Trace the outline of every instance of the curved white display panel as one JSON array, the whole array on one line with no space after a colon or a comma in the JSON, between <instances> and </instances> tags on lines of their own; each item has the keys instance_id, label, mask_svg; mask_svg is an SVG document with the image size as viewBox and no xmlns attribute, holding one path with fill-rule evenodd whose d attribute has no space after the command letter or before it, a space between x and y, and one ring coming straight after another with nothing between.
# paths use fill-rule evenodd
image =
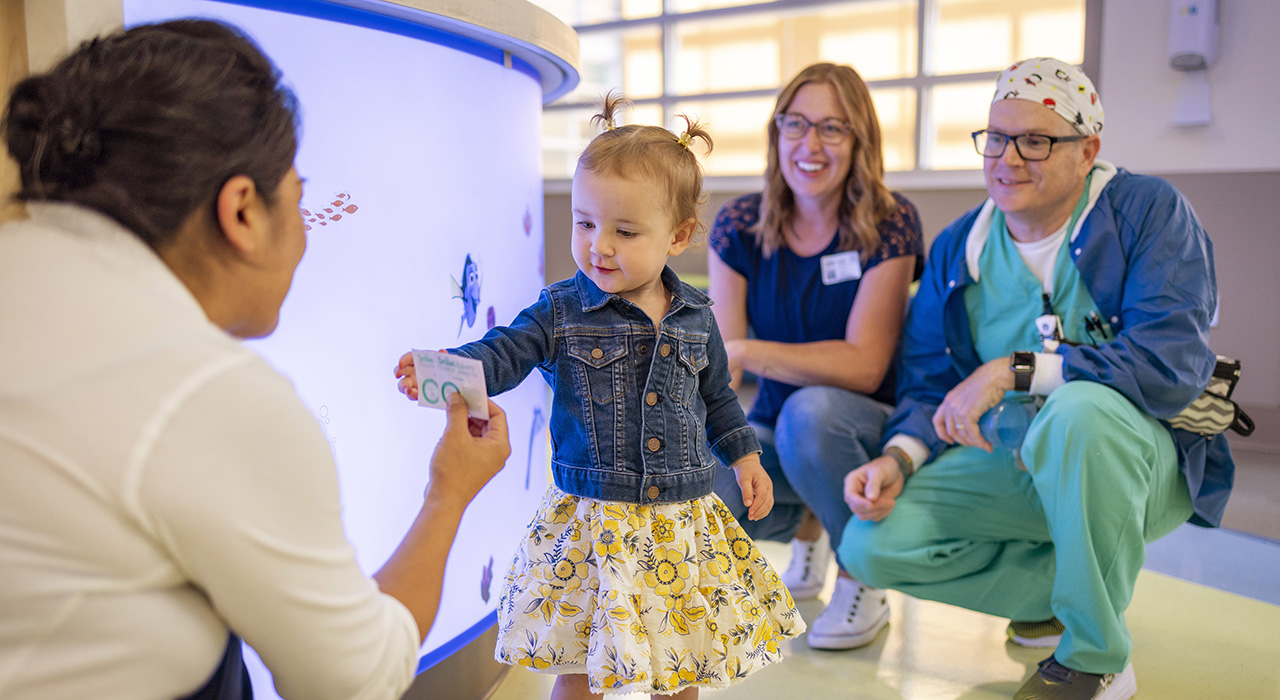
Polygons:
<instances>
[{"instance_id":1,"label":"curved white display panel","mask_svg":"<svg viewBox=\"0 0 1280 700\"><path fill-rule=\"evenodd\" d=\"M536 298L543 284L543 228L540 129L542 100L573 87L573 72L558 85L519 58L471 39L368 11L369 2L161 0L125 0L126 25L190 16L217 18L242 27L275 60L301 104L301 143L296 166L306 180L303 204L309 243L274 335L252 346L290 379L323 428L337 459L345 528L365 572L373 572L386 560L420 509L429 456L443 429L443 412L419 407L396 392L392 370L399 356L411 348L444 348L477 339L494 323L506 323ZM490 627L510 558L548 483L545 429L550 406L544 381L535 373L521 386L496 400L508 413L513 451L506 468L469 507L449 561L439 616L422 649L421 670ZM258 696L273 697L273 689L260 666L253 669Z\"/></svg>"}]
</instances>

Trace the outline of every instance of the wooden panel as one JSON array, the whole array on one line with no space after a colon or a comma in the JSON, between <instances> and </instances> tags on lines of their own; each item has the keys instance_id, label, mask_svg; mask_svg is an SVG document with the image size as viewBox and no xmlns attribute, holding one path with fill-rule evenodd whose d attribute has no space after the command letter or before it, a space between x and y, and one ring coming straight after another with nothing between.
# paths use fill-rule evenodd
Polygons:
<instances>
[{"instance_id":1,"label":"wooden panel","mask_svg":"<svg viewBox=\"0 0 1280 700\"><path fill-rule=\"evenodd\" d=\"M0 110L7 108L8 95L12 86L19 80L27 75L27 48L23 0L0 0L0 82L5 98ZM10 202L10 196L18 188L18 173L16 165L9 156L4 140L0 140L0 221L19 216L22 209Z\"/></svg>"}]
</instances>

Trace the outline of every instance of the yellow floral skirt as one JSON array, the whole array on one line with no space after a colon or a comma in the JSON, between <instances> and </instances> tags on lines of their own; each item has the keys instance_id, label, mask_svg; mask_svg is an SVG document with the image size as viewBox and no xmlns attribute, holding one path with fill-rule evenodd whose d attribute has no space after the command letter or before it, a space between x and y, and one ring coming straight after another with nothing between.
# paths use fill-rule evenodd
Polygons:
<instances>
[{"instance_id":1,"label":"yellow floral skirt","mask_svg":"<svg viewBox=\"0 0 1280 700\"><path fill-rule=\"evenodd\" d=\"M781 658L779 642L805 632L805 624L784 584L723 503L715 494L679 503L645 505L594 500L568 495L551 485L514 558L498 608L500 626L495 659L549 674L587 674L592 692L671 694L690 686L722 688Z\"/></svg>"}]
</instances>

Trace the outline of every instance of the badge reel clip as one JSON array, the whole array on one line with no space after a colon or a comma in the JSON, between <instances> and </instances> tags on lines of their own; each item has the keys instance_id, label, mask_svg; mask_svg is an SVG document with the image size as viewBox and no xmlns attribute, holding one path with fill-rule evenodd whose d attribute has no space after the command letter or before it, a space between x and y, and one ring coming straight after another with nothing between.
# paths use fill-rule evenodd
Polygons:
<instances>
[{"instance_id":1,"label":"badge reel clip","mask_svg":"<svg viewBox=\"0 0 1280 700\"><path fill-rule=\"evenodd\" d=\"M1044 352L1049 353L1055 352L1058 346L1062 341L1064 334L1061 318L1053 312L1048 293L1042 295L1044 306L1042 315L1036 318L1035 322L1037 331L1041 338Z\"/></svg>"}]
</instances>

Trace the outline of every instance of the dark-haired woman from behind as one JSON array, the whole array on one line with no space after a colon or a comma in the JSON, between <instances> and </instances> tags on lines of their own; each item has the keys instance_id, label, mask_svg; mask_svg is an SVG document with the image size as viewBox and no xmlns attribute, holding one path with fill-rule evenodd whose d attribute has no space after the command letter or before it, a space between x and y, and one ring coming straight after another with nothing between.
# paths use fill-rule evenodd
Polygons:
<instances>
[{"instance_id":1,"label":"dark-haired woman from behind","mask_svg":"<svg viewBox=\"0 0 1280 700\"><path fill-rule=\"evenodd\" d=\"M766 519L746 523L747 533L756 538L792 542L792 560L782 578L796 598L812 598L821 591L850 512L842 497L844 475L880 454L881 432L894 398L893 364L913 275L918 277L923 246L919 216L911 202L885 188L879 125L867 86L851 67L819 62L804 69L779 93L768 129L768 157L764 191L732 200L720 211L711 234L710 292L736 381L744 369L759 377L758 392L748 417L765 447L761 459L775 486L775 509ZM885 592L862 585L840 570L829 604L809 628L808 643L817 648L844 649L868 645L889 620ZM715 490L733 510L740 501L735 483L721 478Z\"/></svg>"},{"instance_id":2,"label":"dark-haired woman from behind","mask_svg":"<svg viewBox=\"0 0 1280 700\"><path fill-rule=\"evenodd\" d=\"M419 645L436 615L445 560L463 510L509 454L503 413L491 404L488 433L470 435L464 405L457 401L435 456L423 509L396 552L372 581L362 573L343 533L333 458L320 429L284 379L236 340L271 333L307 242L298 208L303 183L292 166L297 144L293 99L270 60L239 32L221 23L189 20L138 27L85 43L48 72L19 82L7 102L3 136L18 166L29 219L0 226L0 623L0 696L9 700L77 698L118 699L251 698L239 638L252 644L274 675L277 690L287 698L399 698L414 676Z\"/></svg>"}]
</instances>

